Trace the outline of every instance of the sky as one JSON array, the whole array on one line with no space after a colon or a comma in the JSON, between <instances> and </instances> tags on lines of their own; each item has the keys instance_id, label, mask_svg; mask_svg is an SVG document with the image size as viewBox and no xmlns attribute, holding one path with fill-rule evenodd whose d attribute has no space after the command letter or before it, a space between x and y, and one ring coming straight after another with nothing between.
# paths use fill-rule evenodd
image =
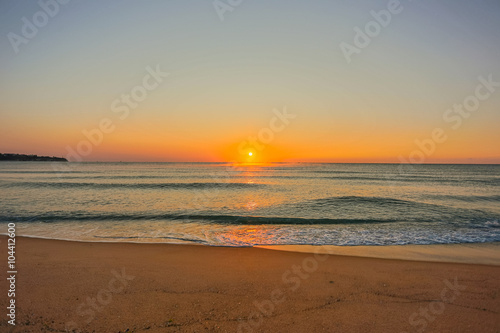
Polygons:
<instances>
[{"instance_id":1,"label":"sky","mask_svg":"<svg viewBox=\"0 0 500 333\"><path fill-rule=\"evenodd\" d=\"M0 152L63 156L72 161L182 161L325 162L500 163L500 12L500 2L496 0L392 1L352 1L242 0L98 1L13 0L0 2Z\"/></svg>"}]
</instances>

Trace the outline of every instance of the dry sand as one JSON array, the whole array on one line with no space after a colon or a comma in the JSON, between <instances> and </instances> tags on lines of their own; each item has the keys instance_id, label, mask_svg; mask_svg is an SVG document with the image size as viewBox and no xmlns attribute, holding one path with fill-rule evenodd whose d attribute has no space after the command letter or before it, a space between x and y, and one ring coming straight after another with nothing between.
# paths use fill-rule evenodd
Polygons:
<instances>
[{"instance_id":1,"label":"dry sand","mask_svg":"<svg viewBox=\"0 0 500 333\"><path fill-rule=\"evenodd\" d=\"M289 252L252 248L228 248L181 245L97 243L71 242L17 237L17 273L16 289L17 313L15 332L64 332L66 327L85 332L424 332L500 332L500 266L423 262ZM8 287L5 277L7 257L6 237L0 236L0 245L2 249L0 293L3 311L0 332L9 332L11 328L6 319L7 293Z\"/></svg>"}]
</instances>

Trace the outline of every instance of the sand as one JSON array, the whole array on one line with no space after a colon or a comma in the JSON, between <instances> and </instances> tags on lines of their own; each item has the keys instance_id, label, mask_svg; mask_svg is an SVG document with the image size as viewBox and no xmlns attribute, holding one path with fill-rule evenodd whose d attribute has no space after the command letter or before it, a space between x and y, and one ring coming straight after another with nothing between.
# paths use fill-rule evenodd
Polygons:
<instances>
[{"instance_id":1,"label":"sand","mask_svg":"<svg viewBox=\"0 0 500 333\"><path fill-rule=\"evenodd\" d=\"M14 332L64 332L65 328L86 332L500 332L500 267L474 264L425 262L278 251L258 248L232 248L155 244L87 243L17 237L17 243L16 326ZM2 250L0 292L1 308L6 309L8 286L5 277L7 257L6 237L0 236L0 246ZM11 328L4 313L0 322L0 332L9 332Z\"/></svg>"},{"instance_id":2,"label":"sand","mask_svg":"<svg viewBox=\"0 0 500 333\"><path fill-rule=\"evenodd\" d=\"M356 256L373 258L398 259L419 261L440 262L469 263L500 266L500 242L492 243L451 244L421 245L369 246L337 246L329 245L325 246L293 245L259 246L257 247L285 251L300 252L311 253L324 253L347 256Z\"/></svg>"}]
</instances>

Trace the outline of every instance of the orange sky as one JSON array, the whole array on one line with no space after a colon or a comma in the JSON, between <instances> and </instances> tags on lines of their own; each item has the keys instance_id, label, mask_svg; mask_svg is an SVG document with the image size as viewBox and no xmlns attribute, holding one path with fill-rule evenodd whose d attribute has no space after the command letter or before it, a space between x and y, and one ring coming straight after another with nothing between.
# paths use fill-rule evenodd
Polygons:
<instances>
[{"instance_id":1,"label":"orange sky","mask_svg":"<svg viewBox=\"0 0 500 333\"><path fill-rule=\"evenodd\" d=\"M49 22L29 43L20 45L17 54L7 37L0 40L0 58L3 64L0 76L0 152L63 156L73 161L203 161L281 162L286 161L321 162L400 162L404 160L428 163L500 163L500 111L500 74L499 5L494 3L477 6L466 3L414 3L358 53L348 62L339 44L354 43L354 27L368 23L370 10L382 10L387 4L383 1L345 5L335 2L320 4L279 2L269 5L264 2L240 8L222 23L211 7L202 9L190 2L161 2L100 5L92 2L66 11ZM20 18L38 10L37 3L14 3L0 11L1 33L21 33ZM429 144L435 128L441 128L446 139ZM474 111L457 111L456 106L465 103ZM290 117L282 119L277 114L286 109ZM415 141L428 142L422 148Z\"/></svg>"}]
</instances>

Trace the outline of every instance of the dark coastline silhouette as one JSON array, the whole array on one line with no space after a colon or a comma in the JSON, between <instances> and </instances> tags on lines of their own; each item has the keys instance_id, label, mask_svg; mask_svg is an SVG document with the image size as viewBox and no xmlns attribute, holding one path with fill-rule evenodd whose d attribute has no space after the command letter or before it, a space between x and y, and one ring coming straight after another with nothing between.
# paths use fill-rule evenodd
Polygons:
<instances>
[{"instance_id":1,"label":"dark coastline silhouette","mask_svg":"<svg viewBox=\"0 0 500 333\"><path fill-rule=\"evenodd\" d=\"M66 158L57 157L43 156L34 155L18 154L1 154L0 152L0 161L37 161L68 162Z\"/></svg>"}]
</instances>

